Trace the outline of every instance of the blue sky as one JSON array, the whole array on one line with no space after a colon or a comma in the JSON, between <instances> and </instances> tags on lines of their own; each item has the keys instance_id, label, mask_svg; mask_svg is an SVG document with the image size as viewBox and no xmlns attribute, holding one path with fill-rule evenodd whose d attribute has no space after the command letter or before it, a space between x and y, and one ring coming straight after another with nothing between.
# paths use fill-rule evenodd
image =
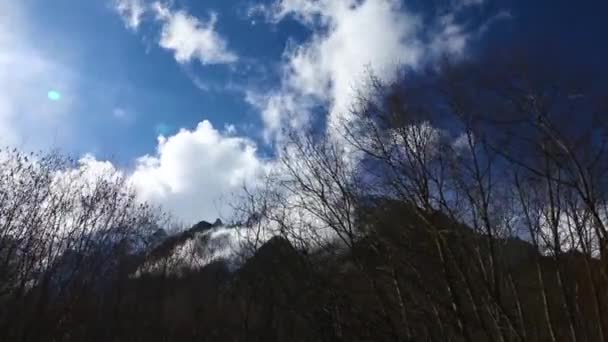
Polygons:
<instances>
[{"instance_id":1,"label":"blue sky","mask_svg":"<svg viewBox=\"0 0 608 342\"><path fill-rule=\"evenodd\" d=\"M30 149L57 148L82 157L81 165L119 170L132 179L146 199L164 205L185 220L212 219L226 211L221 199L267 170L281 141L280 128L304 126L313 122L330 123L342 118L352 99L352 92L362 81L368 67L386 79L398 64L414 69L434 64L443 55L467 59L504 46L550 44L556 48L553 57L576 60L585 65L600 65L608 56L604 40L608 29L603 20L607 6L600 1L574 5L571 1L477 0L317 0L276 0L256 1L234 0L22 0L18 1L0 0L0 143ZM49 90L61 93L60 101L50 101L47 96Z\"/></svg>"},{"instance_id":2,"label":"blue sky","mask_svg":"<svg viewBox=\"0 0 608 342\"><path fill-rule=\"evenodd\" d=\"M142 23L137 32L127 29L110 1L87 1L59 0L51 3L46 1L28 1L24 7L31 36L31 43L76 75L78 90L73 93L63 92L65 96L74 97L78 103L73 110L80 135L76 140L75 151L93 151L97 154L110 155L122 162L148 152L154 147L157 133L170 134L183 127L193 127L204 119L210 119L217 128L232 122L252 131L259 121L254 112L247 107L243 97L229 87L232 83L243 87L253 75L261 82L268 76L262 69L268 66L255 61L277 61L282 52L281 40L285 40L277 30L262 30L250 24L243 6L219 6L208 0L204 6L184 4L184 8L193 16L208 17L211 10L222 14L217 26L223 35L233 34L238 40L229 45L244 61L233 65L213 65L203 66L195 62L184 64L176 63L171 52L157 46L158 33L157 23ZM210 90L201 90L202 85Z\"/></svg>"}]
</instances>

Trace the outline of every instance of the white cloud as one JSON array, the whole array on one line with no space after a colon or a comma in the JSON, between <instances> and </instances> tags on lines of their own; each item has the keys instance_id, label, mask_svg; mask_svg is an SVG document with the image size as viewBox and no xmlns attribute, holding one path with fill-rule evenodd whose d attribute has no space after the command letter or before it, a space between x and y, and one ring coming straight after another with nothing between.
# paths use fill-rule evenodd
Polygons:
<instances>
[{"instance_id":1,"label":"white cloud","mask_svg":"<svg viewBox=\"0 0 608 342\"><path fill-rule=\"evenodd\" d=\"M237 129L236 128L233 124L225 124L224 129L224 134L227 135L232 135L236 134Z\"/></svg>"},{"instance_id":2,"label":"white cloud","mask_svg":"<svg viewBox=\"0 0 608 342\"><path fill-rule=\"evenodd\" d=\"M117 169L110 161L99 161L91 154L86 154L77 160L77 165L73 168L68 168L64 170L57 171L55 174L55 186L65 191L86 192L91 192L100 181L104 181L113 184L120 184L125 176L124 172Z\"/></svg>"},{"instance_id":3,"label":"white cloud","mask_svg":"<svg viewBox=\"0 0 608 342\"><path fill-rule=\"evenodd\" d=\"M450 55L459 55L463 53L468 41L470 37L463 27L457 23L453 12L440 17L438 20L438 27L433 37L429 47L430 51L429 51L432 56L439 56L447 54Z\"/></svg>"},{"instance_id":4,"label":"white cloud","mask_svg":"<svg viewBox=\"0 0 608 342\"><path fill-rule=\"evenodd\" d=\"M0 145L15 145L36 149L49 146L49 144L62 145L69 135L67 131L70 125L70 121L67 116L74 103L74 92L76 80L71 70L67 68L57 59L60 54L43 50L36 45L36 37L29 33L28 20L18 1L13 2L4 1L0 3L0 90ZM61 101L49 101L47 95L50 90L59 91L62 95Z\"/></svg>"},{"instance_id":5,"label":"white cloud","mask_svg":"<svg viewBox=\"0 0 608 342\"><path fill-rule=\"evenodd\" d=\"M55 172L55 184L58 188L81 193L88 193L101 180L117 185L124 180L125 189L134 190L139 201L161 206L166 211L185 224L193 224L203 219L212 222L219 217L232 215L231 195L241 191L244 184L250 189L256 189L262 177L269 172L273 164L260 158L257 153L256 144L247 138L236 136L236 128L232 125L226 125L222 131L215 129L209 121L202 121L192 130L183 129L171 136L159 136L156 153L142 156L136 159L134 168L130 171L116 165L110 161L97 159L91 154L84 154L75 165ZM6 153L0 153L0 163L8 161Z\"/></svg>"},{"instance_id":6,"label":"white cloud","mask_svg":"<svg viewBox=\"0 0 608 342\"><path fill-rule=\"evenodd\" d=\"M246 92L246 101L251 105L260 109L263 123L264 123L264 140L269 144L284 125L291 127L301 127L307 124L308 118L304 113L308 113L314 104L314 99L309 96L288 91L269 93L271 94L260 94L250 90Z\"/></svg>"},{"instance_id":7,"label":"white cloud","mask_svg":"<svg viewBox=\"0 0 608 342\"><path fill-rule=\"evenodd\" d=\"M114 7L123 19L127 27L133 30L137 30L141 23L146 10L143 0L115 0Z\"/></svg>"},{"instance_id":8,"label":"white cloud","mask_svg":"<svg viewBox=\"0 0 608 342\"><path fill-rule=\"evenodd\" d=\"M423 23L422 17L411 12L396 0L278 0L272 7L256 6L250 11L253 15L263 13L269 21L277 22L291 16L313 30L312 37L302 45L288 47L285 52L283 66L283 79L280 88L264 95L248 96L248 101L260 108L267 134L276 134L285 124L306 122L311 108L316 104L328 104L330 109L327 121L330 128L337 126L343 120L348 120L348 113L351 108L356 90L365 79L366 73L370 69L382 79L389 80L398 66L416 68L442 54L463 54L470 34L456 22L453 15L444 15L430 25ZM465 5L481 4L479 0L474 1L468 0ZM293 115L301 117L294 121Z\"/></svg>"},{"instance_id":9,"label":"white cloud","mask_svg":"<svg viewBox=\"0 0 608 342\"><path fill-rule=\"evenodd\" d=\"M142 200L162 205L169 211L186 222L191 223L202 219L213 220L221 214L228 214L230 209L224 201L231 192L239 191L244 184L255 184L259 176L265 172L266 164L256 156L256 145L248 139L223 133L217 130L207 121L203 121L193 130L182 130L170 137L159 136L157 151L154 155L147 155L138 159L135 170L130 177Z\"/></svg>"},{"instance_id":10,"label":"white cloud","mask_svg":"<svg viewBox=\"0 0 608 342\"><path fill-rule=\"evenodd\" d=\"M173 11L167 6L157 1L153 7L158 20L162 22L162 30L159 45L164 48L173 51L175 59L180 63L189 62L197 58L202 64L222 64L235 62L238 58L234 53L229 50L225 39L219 35L215 28L217 21L217 14L211 12L209 20L205 21L194 17L182 10Z\"/></svg>"},{"instance_id":11,"label":"white cloud","mask_svg":"<svg viewBox=\"0 0 608 342\"><path fill-rule=\"evenodd\" d=\"M154 17L161 26L161 30L158 45L163 48L172 51L177 62L184 63L196 60L203 64L228 64L238 61L238 56L228 48L227 40L219 34L216 29L218 18L217 14L212 12L207 20L194 17L184 10L172 10L173 1L156 1L150 4L144 0L114 0L114 8L122 18L127 27L135 31L139 28L148 13L153 13L150 17Z\"/></svg>"},{"instance_id":12,"label":"white cloud","mask_svg":"<svg viewBox=\"0 0 608 342\"><path fill-rule=\"evenodd\" d=\"M167 137L159 135L156 153L138 157L133 172L127 172L118 168L109 161L98 160L90 153L79 159L79 167L68 172L81 172L85 169L84 179L90 179L91 183L100 176L109 175L124 176L136 192L140 201L162 206L168 212L186 224L192 224L204 219L212 222L218 217L232 214L228 201L231 194L240 191L243 185L255 188L260 177L269 170L270 164L258 157L256 144L247 138L236 136L236 127L227 124L222 132L214 128L210 122L205 120L192 130L182 129L175 134Z\"/></svg>"}]
</instances>

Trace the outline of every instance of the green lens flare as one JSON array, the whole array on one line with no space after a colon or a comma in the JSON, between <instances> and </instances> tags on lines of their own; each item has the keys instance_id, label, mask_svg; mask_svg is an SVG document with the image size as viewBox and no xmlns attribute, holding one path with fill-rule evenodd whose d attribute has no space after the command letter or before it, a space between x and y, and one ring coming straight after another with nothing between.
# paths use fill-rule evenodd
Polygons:
<instances>
[{"instance_id":1,"label":"green lens flare","mask_svg":"<svg viewBox=\"0 0 608 342\"><path fill-rule=\"evenodd\" d=\"M49 99L53 101L59 101L61 98L61 94L59 92L55 91L49 91L47 96L48 96Z\"/></svg>"}]
</instances>

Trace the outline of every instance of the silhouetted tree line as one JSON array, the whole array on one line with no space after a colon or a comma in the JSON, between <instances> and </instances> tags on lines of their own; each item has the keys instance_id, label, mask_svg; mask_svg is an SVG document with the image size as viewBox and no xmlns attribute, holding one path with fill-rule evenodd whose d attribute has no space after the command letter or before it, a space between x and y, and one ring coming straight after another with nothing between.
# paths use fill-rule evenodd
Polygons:
<instances>
[{"instance_id":1,"label":"silhouetted tree line","mask_svg":"<svg viewBox=\"0 0 608 342\"><path fill-rule=\"evenodd\" d=\"M285 131L281 134L276 164L267 177L235 198L232 234L239 237L230 259L216 256L226 246L214 244L210 233L223 225L203 222L183 232L166 236L167 218L156 209L139 203L120 175L90 175L85 171L73 171L72 162L56 156L27 156L15 151L4 151L0 163L0 341L52 341L505 341L606 341L607 316L608 126L605 87L595 86L579 74L569 75L568 70L510 57L510 61L446 63L430 71L396 73L392 80L381 80L370 73L350 111L334 118L324 130Z\"/></svg>"}]
</instances>

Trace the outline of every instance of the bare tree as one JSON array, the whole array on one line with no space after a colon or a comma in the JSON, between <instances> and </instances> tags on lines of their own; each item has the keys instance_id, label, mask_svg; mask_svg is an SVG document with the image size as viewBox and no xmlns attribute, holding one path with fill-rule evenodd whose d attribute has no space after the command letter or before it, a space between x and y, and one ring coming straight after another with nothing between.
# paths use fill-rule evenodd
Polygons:
<instances>
[{"instance_id":1,"label":"bare tree","mask_svg":"<svg viewBox=\"0 0 608 342\"><path fill-rule=\"evenodd\" d=\"M606 165L607 128L597 120L599 108L578 83L574 88L553 74L529 69L525 63L498 65L444 65L438 72L421 80L405 76L387 84L372 74L346 121L322 134L304 131L288 133L275 170L260 191L249 192L245 216L257 218L253 222L267 230L264 236L281 235L307 251L329 250L353 257L353 262L366 280L380 316L392 338L432 338L431 330L456 340L572 340L604 339L606 299L599 290L605 285ZM431 277L423 271L426 263L441 271ZM432 248L414 254L418 244ZM581 118L574 125L567 119L575 114ZM399 211L408 212L398 220L393 217Z\"/></svg>"},{"instance_id":2,"label":"bare tree","mask_svg":"<svg viewBox=\"0 0 608 342\"><path fill-rule=\"evenodd\" d=\"M8 339L20 336L24 340L35 340L44 334L52 334L62 330L68 324L75 309L89 291L105 287L111 274L121 267L123 253L135 253L145 245L147 236L163 222L163 215L155 208L139 203L123 176L117 173L90 169L83 165L55 153L47 154L24 154L16 150L2 150L1 161L0 242L2 272L0 300L3 304L0 313L3 336ZM126 281L124 275L116 281Z\"/></svg>"}]
</instances>

